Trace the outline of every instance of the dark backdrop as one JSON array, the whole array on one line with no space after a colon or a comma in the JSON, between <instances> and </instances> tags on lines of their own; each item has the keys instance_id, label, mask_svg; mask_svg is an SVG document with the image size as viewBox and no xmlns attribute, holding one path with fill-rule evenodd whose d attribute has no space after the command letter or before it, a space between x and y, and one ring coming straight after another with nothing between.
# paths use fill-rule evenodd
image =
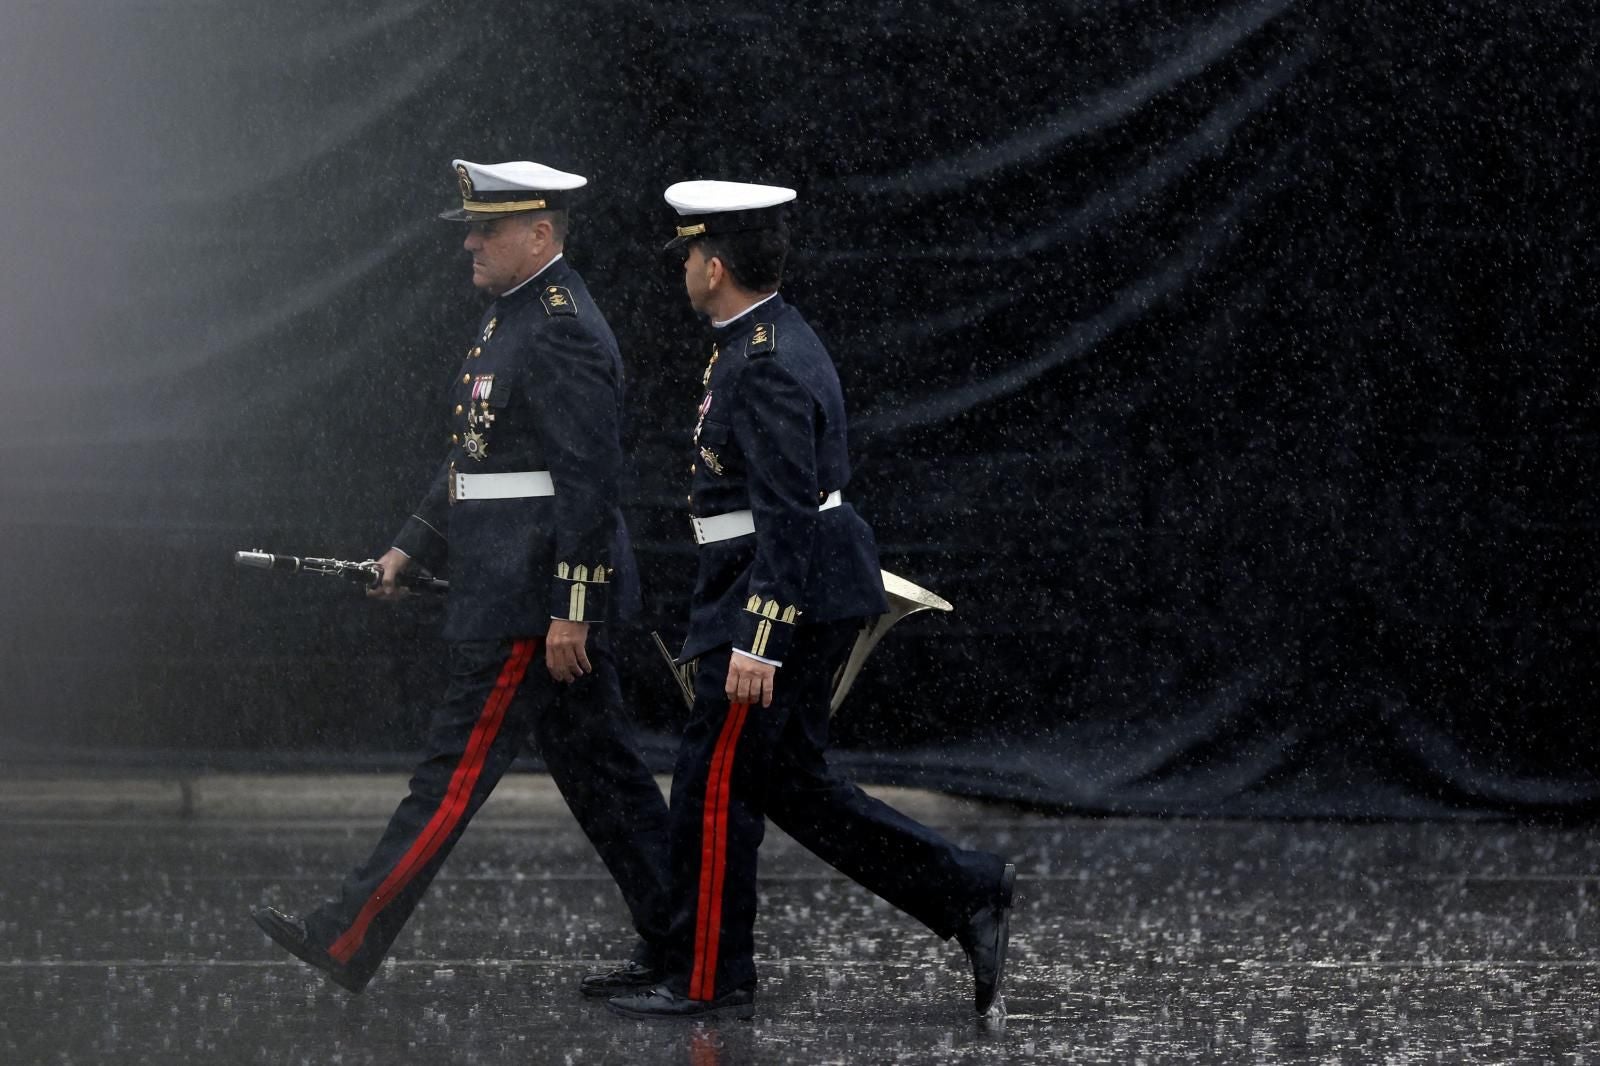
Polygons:
<instances>
[{"instance_id":1,"label":"dark backdrop","mask_svg":"<svg viewBox=\"0 0 1600 1066\"><path fill-rule=\"evenodd\" d=\"M455 189L449 158L534 158L592 179L568 252L607 311L630 362L634 480L626 502L648 584L645 626L624 633L631 701L663 760L683 710L643 634L678 634L693 563L681 499L705 340L659 247L671 223L659 193L672 180L708 176L787 184L801 191L788 293L832 348L853 410L854 500L877 529L886 566L949 597L954 615L908 621L879 648L837 724L839 754L864 777L1097 812L1391 816L1597 810L1595 395L1595 20L1579 0L1509 5L1141 0L1096 4L624 3L60 2L0 14L4 155L0 565L0 742L10 759L268 765L402 762L442 681L434 610L376 610L342 587L233 571L234 548L362 557L380 552L437 461L444 421L438 396L478 312L456 229L430 220Z\"/></svg>"}]
</instances>

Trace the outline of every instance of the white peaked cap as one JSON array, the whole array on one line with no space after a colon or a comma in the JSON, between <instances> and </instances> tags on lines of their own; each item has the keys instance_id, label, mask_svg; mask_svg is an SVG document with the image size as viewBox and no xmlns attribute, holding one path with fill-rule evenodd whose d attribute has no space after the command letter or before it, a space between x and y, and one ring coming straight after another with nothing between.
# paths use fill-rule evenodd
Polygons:
<instances>
[{"instance_id":1,"label":"white peaked cap","mask_svg":"<svg viewBox=\"0 0 1600 1066\"><path fill-rule=\"evenodd\" d=\"M669 251L681 248L695 238L781 227L783 223L783 206L796 199L796 191L786 187L714 180L693 180L675 183L664 191L664 199L688 224L677 225L675 237L664 247Z\"/></svg>"},{"instance_id":2,"label":"white peaked cap","mask_svg":"<svg viewBox=\"0 0 1600 1066\"><path fill-rule=\"evenodd\" d=\"M675 183L665 190L664 197L667 203L681 215L694 215L751 210L773 207L796 200L797 191L786 187L715 180L692 180Z\"/></svg>"},{"instance_id":3,"label":"white peaked cap","mask_svg":"<svg viewBox=\"0 0 1600 1066\"><path fill-rule=\"evenodd\" d=\"M530 161L512 161L490 164L482 164L456 158L452 163L461 195L461 207L441 213L440 218L456 221L479 221L524 211L565 209L571 201L570 193L588 184L585 177Z\"/></svg>"}]
</instances>

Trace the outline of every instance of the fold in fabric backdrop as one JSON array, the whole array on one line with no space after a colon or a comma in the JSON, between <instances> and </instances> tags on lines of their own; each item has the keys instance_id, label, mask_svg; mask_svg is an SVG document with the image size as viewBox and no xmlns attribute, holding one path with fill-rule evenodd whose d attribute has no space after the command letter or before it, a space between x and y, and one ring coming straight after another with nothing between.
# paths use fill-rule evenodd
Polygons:
<instances>
[{"instance_id":1,"label":"fold in fabric backdrop","mask_svg":"<svg viewBox=\"0 0 1600 1066\"><path fill-rule=\"evenodd\" d=\"M484 4L453 14L426 3L365 3L352 14L293 0L276 5L24 5L0 13L0 114L5 120L0 547L8 564L0 632L0 742L13 758L271 765L403 762L443 681L434 610L377 610L340 587L233 572L234 548L362 557L380 552L443 452L442 392L479 310L455 228L430 221L454 187L449 158L533 158L592 178L568 252L607 311L629 361L634 475L626 503L648 586L645 624L620 631L629 700L665 769L683 709L645 634L679 635L694 564L684 510L688 436L708 343L659 247L671 223L659 191L675 179L710 176L788 184L801 190L787 291L834 351L852 410L856 478L846 491L877 529L885 566L951 599L955 614L906 622L879 646L836 723L837 755L863 777L1082 810L1189 814L1395 816L1596 810L1596 373L1579 340L1592 315L1594 90L1593 18L1576 2L1493 9L1275 2L1021 5Z\"/></svg>"}]
</instances>

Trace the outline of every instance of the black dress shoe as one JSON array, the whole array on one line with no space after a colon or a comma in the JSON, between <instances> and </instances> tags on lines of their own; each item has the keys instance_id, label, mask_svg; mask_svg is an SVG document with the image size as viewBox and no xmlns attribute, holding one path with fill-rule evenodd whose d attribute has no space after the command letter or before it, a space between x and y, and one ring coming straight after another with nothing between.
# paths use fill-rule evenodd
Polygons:
<instances>
[{"instance_id":1,"label":"black dress shoe","mask_svg":"<svg viewBox=\"0 0 1600 1066\"><path fill-rule=\"evenodd\" d=\"M371 973L359 973L333 959L325 950L310 943L304 922L301 918L281 912L272 907L261 907L251 913L256 923L272 940L298 958L325 973L330 980L352 993L360 993L371 979Z\"/></svg>"},{"instance_id":2,"label":"black dress shoe","mask_svg":"<svg viewBox=\"0 0 1600 1066\"><path fill-rule=\"evenodd\" d=\"M1003 977L1009 938L1009 919L1014 893L1015 865L1007 863L1004 868L997 892L992 902L982 907L969 918L965 927L957 933L957 938L967 955L972 967L975 986L975 1006L978 1014L987 1014L999 993Z\"/></svg>"},{"instance_id":3,"label":"black dress shoe","mask_svg":"<svg viewBox=\"0 0 1600 1066\"><path fill-rule=\"evenodd\" d=\"M611 997L648 989L661 981L664 976L662 970L631 959L622 965L608 971L592 973L584 976L580 981L580 993L587 997Z\"/></svg>"},{"instance_id":4,"label":"black dress shoe","mask_svg":"<svg viewBox=\"0 0 1600 1066\"><path fill-rule=\"evenodd\" d=\"M675 1020L729 1018L748 1020L754 1016L755 991L748 989L735 990L713 1000L695 1000L678 994L662 984L632 995L615 997L607 1001L607 1009L626 1017L649 1020Z\"/></svg>"}]
</instances>

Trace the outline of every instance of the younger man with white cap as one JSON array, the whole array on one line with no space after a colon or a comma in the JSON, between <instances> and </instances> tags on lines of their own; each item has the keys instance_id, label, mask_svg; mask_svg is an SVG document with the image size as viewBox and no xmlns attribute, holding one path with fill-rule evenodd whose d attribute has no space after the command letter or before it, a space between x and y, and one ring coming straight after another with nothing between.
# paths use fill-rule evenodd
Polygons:
<instances>
[{"instance_id":1,"label":"younger man with white cap","mask_svg":"<svg viewBox=\"0 0 1600 1066\"><path fill-rule=\"evenodd\" d=\"M685 285L692 308L711 320L714 340L694 427L691 509L699 551L688 638L679 661L696 661L694 706L676 763L671 804L673 915L664 982L649 990L609 1000L612 1010L635 1018L751 1017L755 995L754 941L757 853L767 817L827 862L945 937L956 936L972 961L978 1012L987 1012L1000 991L1015 869L996 855L960 848L870 796L831 769L825 757L832 682L864 620L887 611L873 534L843 494L850 477L843 396L831 357L801 315L777 293L788 248L784 206L796 197L789 188L718 181L673 184L664 195L679 216L676 236L667 246L683 255Z\"/></svg>"}]
</instances>

